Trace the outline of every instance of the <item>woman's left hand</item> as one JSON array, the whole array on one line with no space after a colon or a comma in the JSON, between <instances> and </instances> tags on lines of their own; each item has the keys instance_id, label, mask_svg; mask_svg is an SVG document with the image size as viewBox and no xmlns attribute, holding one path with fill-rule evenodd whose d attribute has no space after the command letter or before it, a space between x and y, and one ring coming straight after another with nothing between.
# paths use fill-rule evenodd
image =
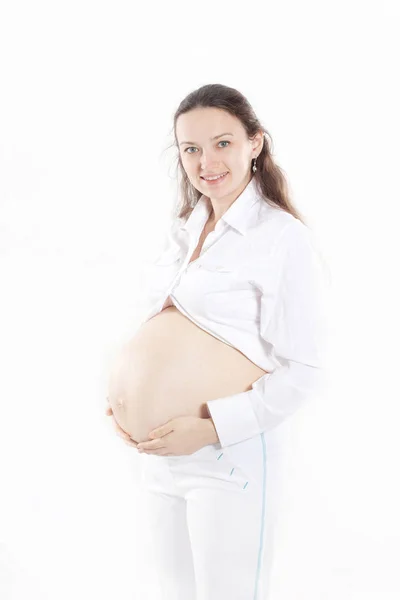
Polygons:
<instances>
[{"instance_id":1,"label":"woman's left hand","mask_svg":"<svg viewBox=\"0 0 400 600\"><path fill-rule=\"evenodd\" d=\"M149 433L149 441L141 442L137 445L137 450L150 454L155 454L164 456L187 455L195 452L207 444L211 443L210 430L210 420L192 416L184 416L182 417L177 417L156 428Z\"/></svg>"}]
</instances>

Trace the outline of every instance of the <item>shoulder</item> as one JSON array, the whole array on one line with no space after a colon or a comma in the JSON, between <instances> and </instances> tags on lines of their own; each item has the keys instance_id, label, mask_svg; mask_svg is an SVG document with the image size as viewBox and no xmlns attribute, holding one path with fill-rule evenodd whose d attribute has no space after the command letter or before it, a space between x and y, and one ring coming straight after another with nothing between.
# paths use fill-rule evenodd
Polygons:
<instances>
[{"instance_id":1,"label":"shoulder","mask_svg":"<svg viewBox=\"0 0 400 600\"><path fill-rule=\"evenodd\" d=\"M281 221L279 231L277 231L276 242L276 248L289 249L295 249L300 246L306 246L311 247L312 243L312 233L308 226L301 221L290 214L286 213L288 218Z\"/></svg>"},{"instance_id":2,"label":"shoulder","mask_svg":"<svg viewBox=\"0 0 400 600\"><path fill-rule=\"evenodd\" d=\"M323 278L329 280L330 274L322 252L311 228L285 210L268 205L267 209L263 207L261 216L251 232L249 242L256 252L268 259L277 272L287 269L299 273L304 269L320 271Z\"/></svg>"},{"instance_id":3,"label":"shoulder","mask_svg":"<svg viewBox=\"0 0 400 600\"><path fill-rule=\"evenodd\" d=\"M272 252L282 249L296 243L296 239L306 239L310 234L310 229L290 213L276 206L270 205L264 201L259 204L253 225L248 232L250 239L256 246Z\"/></svg>"},{"instance_id":4,"label":"shoulder","mask_svg":"<svg viewBox=\"0 0 400 600\"><path fill-rule=\"evenodd\" d=\"M325 259L322 251L312 230L299 219L291 217L282 228L275 244L273 256L280 265L282 269L287 271L292 281L297 281L302 284L308 282L309 286L313 280L314 284L319 283L324 286L329 286L331 277L329 267Z\"/></svg>"}]
</instances>

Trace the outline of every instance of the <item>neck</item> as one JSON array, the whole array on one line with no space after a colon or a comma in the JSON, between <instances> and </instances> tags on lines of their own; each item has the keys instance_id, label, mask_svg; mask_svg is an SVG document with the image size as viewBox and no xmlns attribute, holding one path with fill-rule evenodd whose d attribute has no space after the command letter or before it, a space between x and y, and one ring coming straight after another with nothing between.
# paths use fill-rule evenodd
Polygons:
<instances>
[{"instance_id":1,"label":"neck","mask_svg":"<svg viewBox=\"0 0 400 600\"><path fill-rule=\"evenodd\" d=\"M224 198L216 201L212 200L209 196L208 199L209 205L211 210L209 218L209 223L213 223L215 227L215 225L221 217L229 208L237 198L244 190L252 179L252 177L248 176L237 189ZM217 211L217 215L215 214Z\"/></svg>"}]
</instances>

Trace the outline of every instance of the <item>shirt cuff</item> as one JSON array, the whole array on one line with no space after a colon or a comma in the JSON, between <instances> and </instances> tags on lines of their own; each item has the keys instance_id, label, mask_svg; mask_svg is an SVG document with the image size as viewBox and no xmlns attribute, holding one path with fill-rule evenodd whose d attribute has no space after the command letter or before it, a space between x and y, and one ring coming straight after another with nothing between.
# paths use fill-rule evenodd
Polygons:
<instances>
[{"instance_id":1,"label":"shirt cuff","mask_svg":"<svg viewBox=\"0 0 400 600\"><path fill-rule=\"evenodd\" d=\"M267 373L252 384L252 389L236 394L211 400L206 402L209 413L212 419L222 448L245 440L272 429L294 413L311 398L313 394L321 390L321 382L323 389L324 375L324 370L319 368L291 363L290 367L281 367L270 373Z\"/></svg>"},{"instance_id":2,"label":"shirt cuff","mask_svg":"<svg viewBox=\"0 0 400 600\"><path fill-rule=\"evenodd\" d=\"M212 419L222 448L238 442L252 437L260 433L259 425L251 404L250 395L252 390L212 400L206 402L209 413Z\"/></svg>"}]
</instances>

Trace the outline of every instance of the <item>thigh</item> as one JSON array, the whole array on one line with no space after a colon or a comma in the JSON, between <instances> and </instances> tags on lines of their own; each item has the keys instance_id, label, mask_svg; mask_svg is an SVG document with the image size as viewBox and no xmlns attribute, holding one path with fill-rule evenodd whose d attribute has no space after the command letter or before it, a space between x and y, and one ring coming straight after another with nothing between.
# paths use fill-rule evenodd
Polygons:
<instances>
[{"instance_id":1,"label":"thigh","mask_svg":"<svg viewBox=\"0 0 400 600\"><path fill-rule=\"evenodd\" d=\"M148 537L149 555L150 564L149 569L158 580L160 589L160 600L196 600L196 593L191 544L187 525L186 506L186 500L175 493L172 480L167 465L162 457L147 456L145 468L142 472L142 477L140 493L143 510L143 528Z\"/></svg>"},{"instance_id":2,"label":"thigh","mask_svg":"<svg viewBox=\"0 0 400 600\"><path fill-rule=\"evenodd\" d=\"M187 515L197 586L197 600L216 600L222 598L233 600L267 600L271 573L275 524L282 491L282 454L272 450L270 454L263 434L237 445L211 451L207 461L207 467L202 463L201 478L197 470L197 479L192 481L192 487L187 493Z\"/></svg>"}]
</instances>

